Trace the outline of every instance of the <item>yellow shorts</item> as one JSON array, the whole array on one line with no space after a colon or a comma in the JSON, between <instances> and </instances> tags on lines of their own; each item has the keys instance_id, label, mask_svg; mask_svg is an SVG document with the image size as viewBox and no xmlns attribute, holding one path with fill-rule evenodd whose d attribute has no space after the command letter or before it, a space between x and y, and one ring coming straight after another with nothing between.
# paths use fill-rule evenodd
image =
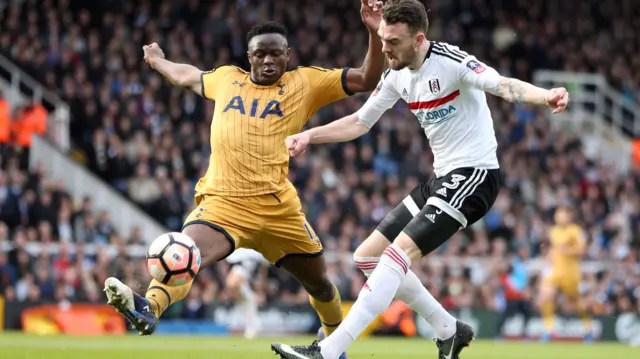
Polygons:
<instances>
[{"instance_id":1,"label":"yellow shorts","mask_svg":"<svg viewBox=\"0 0 640 359\"><path fill-rule=\"evenodd\" d=\"M561 271L552 271L543 279L543 284L552 286L558 290L562 293L567 297L571 299L575 299L579 297L579 287L581 280L580 274L571 274Z\"/></svg>"},{"instance_id":2,"label":"yellow shorts","mask_svg":"<svg viewBox=\"0 0 640 359\"><path fill-rule=\"evenodd\" d=\"M235 197L211 195L196 195L196 207L186 219L183 228L192 224L205 224L221 232L234 244L235 248L247 248L256 250L277 267L285 257L294 255L307 256L318 256L322 254L323 250L322 244L312 228L308 223L302 209L301 203L292 184L288 183L285 188L275 193L263 195L243 197Z\"/></svg>"}]
</instances>

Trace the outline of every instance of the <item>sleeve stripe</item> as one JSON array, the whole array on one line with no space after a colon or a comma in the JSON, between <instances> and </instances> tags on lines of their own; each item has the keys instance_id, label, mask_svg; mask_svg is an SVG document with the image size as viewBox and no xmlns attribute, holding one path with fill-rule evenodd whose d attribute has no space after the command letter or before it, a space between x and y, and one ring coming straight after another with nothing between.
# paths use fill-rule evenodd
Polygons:
<instances>
[{"instance_id":1,"label":"sleeve stripe","mask_svg":"<svg viewBox=\"0 0 640 359\"><path fill-rule=\"evenodd\" d=\"M445 54L445 53L453 57L459 58L461 61L468 55L465 55L462 53L454 51L444 48L435 47L434 50L440 53Z\"/></svg>"},{"instance_id":2,"label":"sleeve stripe","mask_svg":"<svg viewBox=\"0 0 640 359\"><path fill-rule=\"evenodd\" d=\"M344 67L343 70L341 77L342 88L347 95L350 96L354 95L354 93L349 90L347 86L347 74L350 69L350 67Z\"/></svg>"},{"instance_id":3,"label":"sleeve stripe","mask_svg":"<svg viewBox=\"0 0 640 359\"><path fill-rule=\"evenodd\" d=\"M449 46L445 43L435 43L435 48L443 52L447 52L450 53L455 54L464 58L470 55L467 52L463 51L458 48L458 49L453 48Z\"/></svg>"},{"instance_id":4,"label":"sleeve stripe","mask_svg":"<svg viewBox=\"0 0 640 359\"><path fill-rule=\"evenodd\" d=\"M457 58L450 54L443 53L434 49L432 52L434 54L448 58L458 63L462 63L463 59Z\"/></svg>"},{"instance_id":5,"label":"sleeve stripe","mask_svg":"<svg viewBox=\"0 0 640 359\"><path fill-rule=\"evenodd\" d=\"M204 76L205 72L201 72L200 76L201 88L201 93L203 98L208 99L206 96L205 91Z\"/></svg>"}]
</instances>

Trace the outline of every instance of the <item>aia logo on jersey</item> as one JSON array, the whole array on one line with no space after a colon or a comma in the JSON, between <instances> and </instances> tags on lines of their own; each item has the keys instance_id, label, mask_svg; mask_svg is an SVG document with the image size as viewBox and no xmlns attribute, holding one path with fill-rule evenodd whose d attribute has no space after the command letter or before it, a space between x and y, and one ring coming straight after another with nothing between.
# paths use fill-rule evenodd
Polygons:
<instances>
[{"instance_id":1,"label":"aia logo on jersey","mask_svg":"<svg viewBox=\"0 0 640 359\"><path fill-rule=\"evenodd\" d=\"M477 61L475 60L469 60L471 61L467 62L466 66L477 74L479 74L485 71L486 69L484 66Z\"/></svg>"},{"instance_id":2,"label":"aia logo on jersey","mask_svg":"<svg viewBox=\"0 0 640 359\"><path fill-rule=\"evenodd\" d=\"M440 86L438 78L433 80L429 80L429 82L428 82L431 93L434 94L434 95L439 93L441 89Z\"/></svg>"},{"instance_id":3,"label":"aia logo on jersey","mask_svg":"<svg viewBox=\"0 0 640 359\"><path fill-rule=\"evenodd\" d=\"M376 96L382 88L383 84L383 83L381 80L376 87L377 88L373 91L372 96Z\"/></svg>"}]
</instances>

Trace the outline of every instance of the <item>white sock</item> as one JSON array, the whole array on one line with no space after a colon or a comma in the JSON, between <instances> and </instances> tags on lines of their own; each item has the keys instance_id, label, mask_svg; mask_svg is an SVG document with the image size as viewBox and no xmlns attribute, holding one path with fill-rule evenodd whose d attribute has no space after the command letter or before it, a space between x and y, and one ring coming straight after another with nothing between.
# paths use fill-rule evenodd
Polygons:
<instances>
[{"instance_id":1,"label":"white sock","mask_svg":"<svg viewBox=\"0 0 640 359\"><path fill-rule=\"evenodd\" d=\"M431 325L439 339L447 339L454 335L456 330L456 318L449 314L435 298L430 293L423 285L415 273L409 270L405 276L394 298L396 298L403 301ZM354 257L356 265L360 268L367 277L369 277L381 259L378 257Z\"/></svg>"},{"instance_id":2,"label":"white sock","mask_svg":"<svg viewBox=\"0 0 640 359\"><path fill-rule=\"evenodd\" d=\"M320 343L321 353L324 359L337 359L358 336L366 329L368 325L390 305L411 263L410 259L398 246L391 244L384 252L377 266L365 284L353 306L336 331Z\"/></svg>"}]
</instances>

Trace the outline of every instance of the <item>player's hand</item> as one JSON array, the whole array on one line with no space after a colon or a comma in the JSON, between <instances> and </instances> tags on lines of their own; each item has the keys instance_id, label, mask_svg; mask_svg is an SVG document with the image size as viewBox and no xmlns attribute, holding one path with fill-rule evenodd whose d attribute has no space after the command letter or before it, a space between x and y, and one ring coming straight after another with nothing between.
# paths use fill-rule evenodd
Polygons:
<instances>
[{"instance_id":1,"label":"player's hand","mask_svg":"<svg viewBox=\"0 0 640 359\"><path fill-rule=\"evenodd\" d=\"M291 157L299 156L305 153L307 148L309 144L309 136L304 132L290 136L285 139L285 145L290 154Z\"/></svg>"},{"instance_id":2,"label":"player's hand","mask_svg":"<svg viewBox=\"0 0 640 359\"><path fill-rule=\"evenodd\" d=\"M569 94L564 86L559 88L554 88L548 91L547 95L546 100L548 106L553 109L552 113L555 114L560 113L565 111L569 101Z\"/></svg>"},{"instance_id":3,"label":"player's hand","mask_svg":"<svg viewBox=\"0 0 640 359\"><path fill-rule=\"evenodd\" d=\"M150 64L150 61L154 58L159 58L164 59L165 57L163 50L160 48L158 44L154 42L153 44L143 46L144 60L147 64Z\"/></svg>"},{"instance_id":4,"label":"player's hand","mask_svg":"<svg viewBox=\"0 0 640 359\"><path fill-rule=\"evenodd\" d=\"M371 31L377 32L380 22L382 18L382 12L383 2L374 0L361 0L361 15L363 23L367 26L367 28Z\"/></svg>"}]
</instances>

